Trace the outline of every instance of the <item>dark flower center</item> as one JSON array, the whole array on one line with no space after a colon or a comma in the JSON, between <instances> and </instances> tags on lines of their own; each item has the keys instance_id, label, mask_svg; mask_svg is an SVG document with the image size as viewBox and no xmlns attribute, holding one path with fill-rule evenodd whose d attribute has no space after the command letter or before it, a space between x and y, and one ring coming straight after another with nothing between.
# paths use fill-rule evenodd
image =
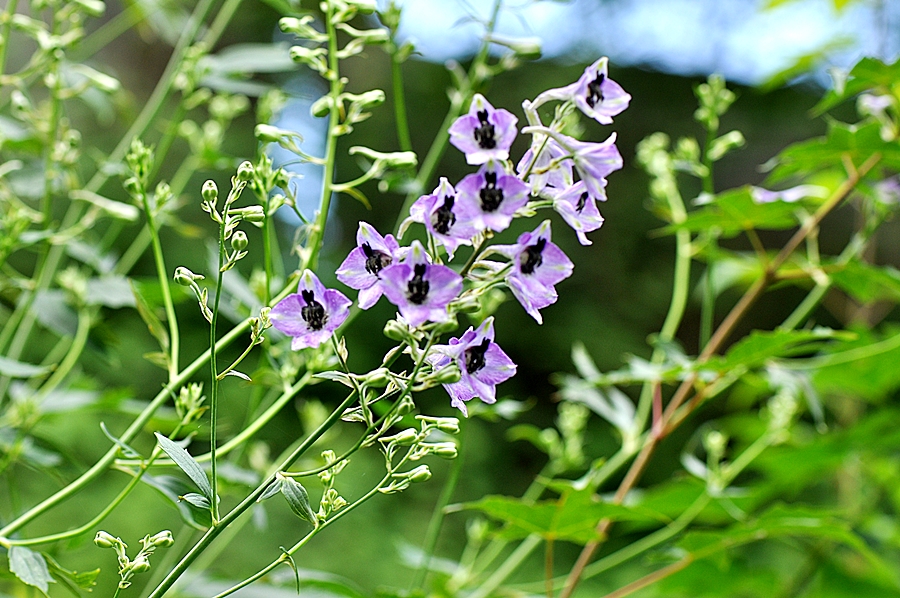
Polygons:
<instances>
[{"instance_id":1,"label":"dark flower center","mask_svg":"<svg viewBox=\"0 0 900 598\"><path fill-rule=\"evenodd\" d=\"M520 257L520 270L524 275L532 274L536 268L542 264L542 253L546 245L546 239L541 236L535 244L527 247Z\"/></svg>"},{"instance_id":2,"label":"dark flower center","mask_svg":"<svg viewBox=\"0 0 900 598\"><path fill-rule=\"evenodd\" d=\"M489 171L485 173L485 186L481 189L479 193L481 201L481 207L486 212L493 212L498 209L504 198L503 190L497 187L497 173Z\"/></svg>"},{"instance_id":3,"label":"dark flower center","mask_svg":"<svg viewBox=\"0 0 900 598\"><path fill-rule=\"evenodd\" d=\"M584 208L589 194L587 192L583 192L579 198L576 207L576 212L581 213Z\"/></svg>"},{"instance_id":4,"label":"dark flower center","mask_svg":"<svg viewBox=\"0 0 900 598\"><path fill-rule=\"evenodd\" d=\"M414 267L414 276L408 283L407 287L408 291L408 300L412 303L419 305L423 304L427 298L430 286L429 282L423 279L426 269L426 264L416 264Z\"/></svg>"},{"instance_id":5,"label":"dark flower center","mask_svg":"<svg viewBox=\"0 0 900 598\"><path fill-rule=\"evenodd\" d=\"M448 194L444 199L442 206L437 209L431 217L431 222L435 230L439 233L444 235L448 234L450 229L456 223L456 217L452 210L455 200L454 196Z\"/></svg>"},{"instance_id":6,"label":"dark flower center","mask_svg":"<svg viewBox=\"0 0 900 598\"><path fill-rule=\"evenodd\" d=\"M604 74L598 72L598 77L588 84L588 94L586 100L588 104L591 108L594 108L596 104L603 102L604 98L601 88L601 86L605 79Z\"/></svg>"},{"instance_id":7,"label":"dark flower center","mask_svg":"<svg viewBox=\"0 0 900 598\"><path fill-rule=\"evenodd\" d=\"M361 247L366 257L365 268L368 272L376 276L380 273L380 271L392 263L392 259L391 256L381 251L373 250L368 243L364 243Z\"/></svg>"},{"instance_id":8,"label":"dark flower center","mask_svg":"<svg viewBox=\"0 0 900 598\"><path fill-rule=\"evenodd\" d=\"M469 374L473 374L481 369L485 367L485 354L490 344L490 340L488 338L484 338L480 344L466 349L464 353L466 370Z\"/></svg>"},{"instance_id":9,"label":"dark flower center","mask_svg":"<svg viewBox=\"0 0 900 598\"><path fill-rule=\"evenodd\" d=\"M322 330L328 320L328 316L323 305L315 300L313 290L301 290L301 296L306 305L301 308L301 317L308 325L311 330Z\"/></svg>"},{"instance_id":10,"label":"dark flower center","mask_svg":"<svg viewBox=\"0 0 900 598\"><path fill-rule=\"evenodd\" d=\"M488 114L486 110L476 112L480 125L473 131L474 137L480 148L485 149L492 149L496 147L495 132L495 127L488 122Z\"/></svg>"}]
</instances>

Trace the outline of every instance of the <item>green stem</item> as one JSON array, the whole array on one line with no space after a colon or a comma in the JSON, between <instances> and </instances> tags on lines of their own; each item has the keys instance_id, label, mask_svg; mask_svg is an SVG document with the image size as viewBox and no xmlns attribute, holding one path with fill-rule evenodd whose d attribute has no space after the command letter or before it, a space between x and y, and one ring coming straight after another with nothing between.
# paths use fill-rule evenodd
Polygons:
<instances>
[{"instance_id":1,"label":"green stem","mask_svg":"<svg viewBox=\"0 0 900 598\"><path fill-rule=\"evenodd\" d=\"M217 485L217 461L216 457L218 401L218 391L219 381L217 368L216 333L220 301L222 293L223 269L225 262L225 224L229 204L227 201L223 213L223 221L220 225L219 232L219 254L214 304L210 326L210 445L211 483L212 493L211 502L212 524L215 528L219 520Z\"/></svg>"},{"instance_id":2,"label":"green stem","mask_svg":"<svg viewBox=\"0 0 900 598\"><path fill-rule=\"evenodd\" d=\"M83 308L78 312L78 320L76 332L68 351L53 373L35 394L35 400L38 404L58 386L76 364L87 341L95 310Z\"/></svg>"},{"instance_id":3,"label":"green stem","mask_svg":"<svg viewBox=\"0 0 900 598\"><path fill-rule=\"evenodd\" d=\"M135 7L125 7L121 11L83 39L80 43L80 47L73 53L72 59L77 62L84 62L132 27L144 20L144 14ZM151 10L146 16L151 16L155 10Z\"/></svg>"},{"instance_id":4,"label":"green stem","mask_svg":"<svg viewBox=\"0 0 900 598\"><path fill-rule=\"evenodd\" d=\"M525 538L522 542L495 572L480 586L472 593L467 598L486 598L492 594L521 564L544 540L537 534L532 534Z\"/></svg>"},{"instance_id":5,"label":"green stem","mask_svg":"<svg viewBox=\"0 0 900 598\"><path fill-rule=\"evenodd\" d=\"M179 369L180 335L169 283L169 277L159 236L159 232L153 211L149 203L149 198L146 190L142 190L141 195L142 203L147 221L146 228L149 234L158 278L162 293L165 312L169 327L170 345L169 350L168 369L169 381L177 376Z\"/></svg>"},{"instance_id":6,"label":"green stem","mask_svg":"<svg viewBox=\"0 0 900 598\"><path fill-rule=\"evenodd\" d=\"M398 55L398 48L395 41L392 38L390 46L391 70L394 110L398 140L401 150L406 151L412 151L412 145L408 121L403 82L401 64Z\"/></svg>"},{"instance_id":7,"label":"green stem","mask_svg":"<svg viewBox=\"0 0 900 598\"><path fill-rule=\"evenodd\" d=\"M0 39L0 76L4 75L6 63L7 49L8 50L11 31L11 24L12 16L16 13L18 0L8 0L7 7L3 17L3 22L2 39Z\"/></svg>"},{"instance_id":8,"label":"green stem","mask_svg":"<svg viewBox=\"0 0 900 598\"><path fill-rule=\"evenodd\" d=\"M323 185L319 209L306 246L307 252L304 262L303 267L313 270L317 268L318 258L322 248L329 209L333 192L337 139L336 131L340 123L340 106L339 97L343 89L343 84L339 75L339 68L337 34L333 23L334 9L332 3L326 3L327 8L325 18L325 22L328 39L329 78L330 88L329 95L331 99L329 113L328 131L326 139L326 149L324 162Z\"/></svg>"},{"instance_id":9,"label":"green stem","mask_svg":"<svg viewBox=\"0 0 900 598\"><path fill-rule=\"evenodd\" d=\"M463 459L461 451L453 464L434 509L427 529L423 546L424 558L418 567L411 587L423 589L423 585L438 541L440 530L445 514L444 509L449 504L461 473ZM461 446L466 426L467 420L463 418L460 422L459 442Z\"/></svg>"}]
</instances>

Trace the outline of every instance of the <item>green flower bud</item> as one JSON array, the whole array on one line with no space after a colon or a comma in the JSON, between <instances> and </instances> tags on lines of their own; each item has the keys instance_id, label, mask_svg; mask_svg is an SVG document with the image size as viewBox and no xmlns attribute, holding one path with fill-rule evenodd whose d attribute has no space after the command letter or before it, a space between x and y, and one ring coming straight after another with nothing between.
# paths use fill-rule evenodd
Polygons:
<instances>
[{"instance_id":1,"label":"green flower bud","mask_svg":"<svg viewBox=\"0 0 900 598\"><path fill-rule=\"evenodd\" d=\"M433 426L442 432L453 435L458 434L460 430L459 425L459 420L454 417L440 417L421 415L417 415L416 419Z\"/></svg>"},{"instance_id":2,"label":"green flower bud","mask_svg":"<svg viewBox=\"0 0 900 598\"><path fill-rule=\"evenodd\" d=\"M237 170L237 176L238 180L245 182L249 181L253 178L254 172L254 168L252 164L248 161L243 161L239 166Z\"/></svg>"},{"instance_id":3,"label":"green flower bud","mask_svg":"<svg viewBox=\"0 0 900 598\"><path fill-rule=\"evenodd\" d=\"M153 536L149 540L149 544L154 546L161 547L168 547L174 545L174 539L170 530L164 530L159 532Z\"/></svg>"},{"instance_id":4,"label":"green flower bud","mask_svg":"<svg viewBox=\"0 0 900 598\"><path fill-rule=\"evenodd\" d=\"M418 433L415 429L406 429L393 436L383 438L382 441L386 441L400 446L409 446L415 443L418 438Z\"/></svg>"},{"instance_id":5,"label":"green flower bud","mask_svg":"<svg viewBox=\"0 0 900 598\"><path fill-rule=\"evenodd\" d=\"M441 384L449 384L457 382L460 380L461 374L459 368L453 364L449 364L434 373L433 378L434 381Z\"/></svg>"},{"instance_id":6,"label":"green flower bud","mask_svg":"<svg viewBox=\"0 0 900 598\"><path fill-rule=\"evenodd\" d=\"M101 530L102 531L98 531L94 539L94 544L99 547L104 548L109 548L115 545L120 542L120 540L106 532Z\"/></svg>"},{"instance_id":7,"label":"green flower bud","mask_svg":"<svg viewBox=\"0 0 900 598\"><path fill-rule=\"evenodd\" d=\"M195 281L204 279L204 276L196 274L191 271L187 268L182 266L176 268L174 275L174 279L176 283L182 286L190 286Z\"/></svg>"},{"instance_id":8,"label":"green flower bud","mask_svg":"<svg viewBox=\"0 0 900 598\"><path fill-rule=\"evenodd\" d=\"M234 233L230 240L231 246L234 251L243 251L248 245L248 240L247 236L245 232L239 230Z\"/></svg>"},{"instance_id":9,"label":"green flower bud","mask_svg":"<svg viewBox=\"0 0 900 598\"><path fill-rule=\"evenodd\" d=\"M383 331L384 335L388 338L395 341L404 341L410 338L408 327L406 325L402 324L396 320L389 320L385 325Z\"/></svg>"},{"instance_id":10,"label":"green flower bud","mask_svg":"<svg viewBox=\"0 0 900 598\"><path fill-rule=\"evenodd\" d=\"M207 180L202 187L201 194L204 200L212 204L216 203L218 196L218 189L216 183L212 180Z\"/></svg>"},{"instance_id":11,"label":"green flower bud","mask_svg":"<svg viewBox=\"0 0 900 598\"><path fill-rule=\"evenodd\" d=\"M432 478L432 473L427 465L421 465L406 473L408 480L414 483L418 483L427 481Z\"/></svg>"},{"instance_id":12,"label":"green flower bud","mask_svg":"<svg viewBox=\"0 0 900 598\"><path fill-rule=\"evenodd\" d=\"M142 573L150 570L151 567L149 561L143 556L138 556L131 564L129 568L131 572L136 573Z\"/></svg>"},{"instance_id":13,"label":"green flower bud","mask_svg":"<svg viewBox=\"0 0 900 598\"><path fill-rule=\"evenodd\" d=\"M445 459L455 459L458 455L458 448L454 442L439 442L427 445L431 453Z\"/></svg>"}]
</instances>

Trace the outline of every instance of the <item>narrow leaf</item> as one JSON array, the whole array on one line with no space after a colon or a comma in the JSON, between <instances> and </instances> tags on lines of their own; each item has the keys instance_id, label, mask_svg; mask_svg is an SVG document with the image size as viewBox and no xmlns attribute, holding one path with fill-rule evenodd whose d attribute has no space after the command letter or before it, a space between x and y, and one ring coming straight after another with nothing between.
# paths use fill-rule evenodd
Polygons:
<instances>
[{"instance_id":1,"label":"narrow leaf","mask_svg":"<svg viewBox=\"0 0 900 598\"><path fill-rule=\"evenodd\" d=\"M100 422L100 426L101 430L107 438L111 440L115 445L119 447L124 457L129 458L140 458L143 456L134 449L110 433L106 427L104 422Z\"/></svg>"},{"instance_id":2,"label":"narrow leaf","mask_svg":"<svg viewBox=\"0 0 900 598\"><path fill-rule=\"evenodd\" d=\"M214 500L212 494L212 489L208 477L197 461L183 448L171 440L157 432L155 435L161 448L188 476L197 486L210 503Z\"/></svg>"},{"instance_id":3,"label":"narrow leaf","mask_svg":"<svg viewBox=\"0 0 900 598\"><path fill-rule=\"evenodd\" d=\"M310 504L308 494L305 488L298 482L292 478L282 476L278 475L282 480L281 491L293 512L301 518L318 527L318 519Z\"/></svg>"},{"instance_id":4,"label":"narrow leaf","mask_svg":"<svg viewBox=\"0 0 900 598\"><path fill-rule=\"evenodd\" d=\"M188 493L180 497L183 500L196 507L203 509L209 509L211 505L209 501L206 497L196 493Z\"/></svg>"},{"instance_id":5,"label":"narrow leaf","mask_svg":"<svg viewBox=\"0 0 900 598\"><path fill-rule=\"evenodd\" d=\"M0 374L7 377L14 378L30 378L40 376L50 372L53 366L39 366L22 362L4 357L0 356Z\"/></svg>"}]
</instances>

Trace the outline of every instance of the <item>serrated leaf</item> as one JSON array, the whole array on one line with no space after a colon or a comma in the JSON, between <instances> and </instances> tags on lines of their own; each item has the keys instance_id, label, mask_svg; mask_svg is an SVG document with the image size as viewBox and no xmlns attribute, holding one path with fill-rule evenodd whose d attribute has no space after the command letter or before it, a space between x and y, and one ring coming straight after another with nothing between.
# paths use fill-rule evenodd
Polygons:
<instances>
[{"instance_id":1,"label":"serrated leaf","mask_svg":"<svg viewBox=\"0 0 900 598\"><path fill-rule=\"evenodd\" d=\"M319 523L315 512L310 505L308 493L304 487L298 482L292 478L280 476L282 480L281 491L291 509L296 515L305 520L318 527Z\"/></svg>"},{"instance_id":2,"label":"serrated leaf","mask_svg":"<svg viewBox=\"0 0 900 598\"><path fill-rule=\"evenodd\" d=\"M759 203L752 198L750 186L719 193L711 203L689 213L683 222L665 227L662 231L672 235L679 230L688 230L692 232L705 232L711 230L718 230L722 238L731 238L745 231L754 229L781 230L797 226L797 206L783 202Z\"/></svg>"},{"instance_id":3,"label":"serrated leaf","mask_svg":"<svg viewBox=\"0 0 900 598\"><path fill-rule=\"evenodd\" d=\"M26 584L39 589L43 594L48 595L49 583L55 582L49 572L47 564L42 555L28 548L14 545L9 548L8 555L10 571L21 581Z\"/></svg>"},{"instance_id":4,"label":"serrated leaf","mask_svg":"<svg viewBox=\"0 0 900 598\"><path fill-rule=\"evenodd\" d=\"M598 539L596 527L601 520L648 522L668 522L667 518L656 512L642 507L633 507L603 502L588 490L565 492L559 499L534 503L504 496L488 496L477 501L463 504L457 508L478 510L507 524L499 534L506 539L523 538L536 533L547 540L563 540L583 544Z\"/></svg>"},{"instance_id":5,"label":"serrated leaf","mask_svg":"<svg viewBox=\"0 0 900 598\"><path fill-rule=\"evenodd\" d=\"M156 432L155 435L160 446L178 467L182 469L197 486L210 503L214 500L209 479L204 471L197 461L183 448L168 438Z\"/></svg>"},{"instance_id":6,"label":"serrated leaf","mask_svg":"<svg viewBox=\"0 0 900 598\"><path fill-rule=\"evenodd\" d=\"M52 371L52 366L39 366L26 363L0 356L0 374L12 378L31 378L44 375Z\"/></svg>"},{"instance_id":7,"label":"serrated leaf","mask_svg":"<svg viewBox=\"0 0 900 598\"><path fill-rule=\"evenodd\" d=\"M879 300L888 300L896 303L900 301L900 271L891 266L877 266L857 261L851 261L843 268L829 274L833 283L842 289L858 301L864 304Z\"/></svg>"},{"instance_id":8,"label":"serrated leaf","mask_svg":"<svg viewBox=\"0 0 900 598\"><path fill-rule=\"evenodd\" d=\"M703 365L704 369L712 368L721 371L731 370L737 367L755 367L772 358L790 356L813 351L821 347L824 342L842 338L843 339L854 338L854 334L821 327L810 330L798 330L754 331L733 345L724 356L711 359Z\"/></svg>"},{"instance_id":9,"label":"serrated leaf","mask_svg":"<svg viewBox=\"0 0 900 598\"><path fill-rule=\"evenodd\" d=\"M858 62L851 70L844 85L839 89L829 91L813 109L813 114L820 114L838 104L847 98L852 97L862 92L872 90L890 93L897 80L900 79L900 60L887 64L877 58L865 57Z\"/></svg>"},{"instance_id":10,"label":"serrated leaf","mask_svg":"<svg viewBox=\"0 0 900 598\"><path fill-rule=\"evenodd\" d=\"M101 421L99 425L103 434L115 444L121 451L123 456L127 458L142 458L142 455L137 451L110 433L106 427L104 422Z\"/></svg>"}]
</instances>

